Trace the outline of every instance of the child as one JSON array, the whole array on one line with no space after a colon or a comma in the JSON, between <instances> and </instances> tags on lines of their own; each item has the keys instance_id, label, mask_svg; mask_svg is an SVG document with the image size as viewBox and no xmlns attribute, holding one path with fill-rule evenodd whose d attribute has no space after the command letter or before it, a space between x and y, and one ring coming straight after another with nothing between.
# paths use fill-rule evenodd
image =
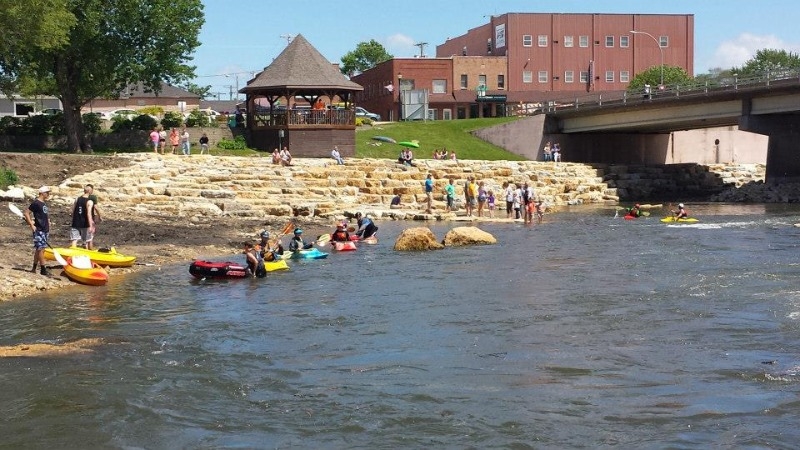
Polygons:
<instances>
[{"instance_id":1,"label":"child","mask_svg":"<svg viewBox=\"0 0 800 450\"><path fill-rule=\"evenodd\" d=\"M495 197L492 190L488 191L487 201L489 212L489 217L492 218L494 217L495 203Z\"/></svg>"}]
</instances>

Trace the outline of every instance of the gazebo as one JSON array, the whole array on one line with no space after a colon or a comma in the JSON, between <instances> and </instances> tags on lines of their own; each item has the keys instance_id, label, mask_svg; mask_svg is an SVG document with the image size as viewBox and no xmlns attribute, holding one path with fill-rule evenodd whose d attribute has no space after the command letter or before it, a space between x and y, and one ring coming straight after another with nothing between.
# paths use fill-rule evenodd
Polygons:
<instances>
[{"instance_id":1,"label":"gazebo","mask_svg":"<svg viewBox=\"0 0 800 450\"><path fill-rule=\"evenodd\" d=\"M362 91L363 87L349 80L302 36L298 34L276 59L239 91L246 95L246 125L252 146L258 149L268 151L281 147L288 147L293 156L316 157L328 157L333 146L337 145L342 156L353 156L355 151L355 113L352 101L355 92Z\"/></svg>"}]
</instances>

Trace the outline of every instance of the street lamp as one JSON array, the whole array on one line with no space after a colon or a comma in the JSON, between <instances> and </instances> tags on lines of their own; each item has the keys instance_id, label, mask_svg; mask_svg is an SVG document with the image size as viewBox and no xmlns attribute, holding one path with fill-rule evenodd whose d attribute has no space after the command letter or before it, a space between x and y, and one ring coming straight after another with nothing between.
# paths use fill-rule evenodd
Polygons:
<instances>
[{"instance_id":1,"label":"street lamp","mask_svg":"<svg viewBox=\"0 0 800 450\"><path fill-rule=\"evenodd\" d=\"M402 116L403 112L403 108L402 87L402 81L403 77L402 73L398 73L398 103L399 109L398 122L403 120Z\"/></svg>"},{"instance_id":2,"label":"street lamp","mask_svg":"<svg viewBox=\"0 0 800 450\"><path fill-rule=\"evenodd\" d=\"M664 57L663 48L661 45L659 40L654 36L648 32L631 30L630 33L635 34L641 34L649 36L650 38L654 40L660 51L661 62L660 69L660 83L659 88L662 89L664 85Z\"/></svg>"},{"instance_id":3,"label":"street lamp","mask_svg":"<svg viewBox=\"0 0 800 450\"><path fill-rule=\"evenodd\" d=\"M239 81L238 73L234 73L235 80L236 98L238 102ZM232 75L229 74L225 74L225 77L228 78Z\"/></svg>"}]
</instances>

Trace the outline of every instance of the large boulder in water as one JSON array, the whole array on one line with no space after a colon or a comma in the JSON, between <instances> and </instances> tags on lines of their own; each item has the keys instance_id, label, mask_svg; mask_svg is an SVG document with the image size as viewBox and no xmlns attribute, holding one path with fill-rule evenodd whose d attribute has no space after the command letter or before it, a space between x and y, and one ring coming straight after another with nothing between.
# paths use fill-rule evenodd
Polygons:
<instances>
[{"instance_id":1,"label":"large boulder in water","mask_svg":"<svg viewBox=\"0 0 800 450\"><path fill-rule=\"evenodd\" d=\"M446 235L443 242L444 246L484 245L495 244L497 243L496 238L491 234L473 226L465 227L456 227L450 230Z\"/></svg>"},{"instance_id":2,"label":"large boulder in water","mask_svg":"<svg viewBox=\"0 0 800 450\"><path fill-rule=\"evenodd\" d=\"M438 250L444 248L430 229L426 227L416 227L403 230L395 242L394 249L400 251Z\"/></svg>"}]
</instances>

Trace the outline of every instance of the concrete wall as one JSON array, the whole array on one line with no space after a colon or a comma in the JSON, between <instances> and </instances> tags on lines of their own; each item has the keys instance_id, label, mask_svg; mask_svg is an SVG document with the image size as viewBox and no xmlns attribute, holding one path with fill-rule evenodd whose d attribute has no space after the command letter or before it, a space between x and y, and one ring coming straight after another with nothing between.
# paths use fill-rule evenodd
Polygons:
<instances>
[{"instance_id":1,"label":"concrete wall","mask_svg":"<svg viewBox=\"0 0 800 450\"><path fill-rule=\"evenodd\" d=\"M117 133L99 133L91 137L91 144L93 149L136 150L150 150L149 131L126 131ZM38 149L55 150L67 148L66 136L18 136L0 135L0 150L7 151L25 149ZM194 152L199 150L199 138L205 132L209 138L211 149L222 139L234 139L230 127L189 127L188 131Z\"/></svg>"}]
</instances>

